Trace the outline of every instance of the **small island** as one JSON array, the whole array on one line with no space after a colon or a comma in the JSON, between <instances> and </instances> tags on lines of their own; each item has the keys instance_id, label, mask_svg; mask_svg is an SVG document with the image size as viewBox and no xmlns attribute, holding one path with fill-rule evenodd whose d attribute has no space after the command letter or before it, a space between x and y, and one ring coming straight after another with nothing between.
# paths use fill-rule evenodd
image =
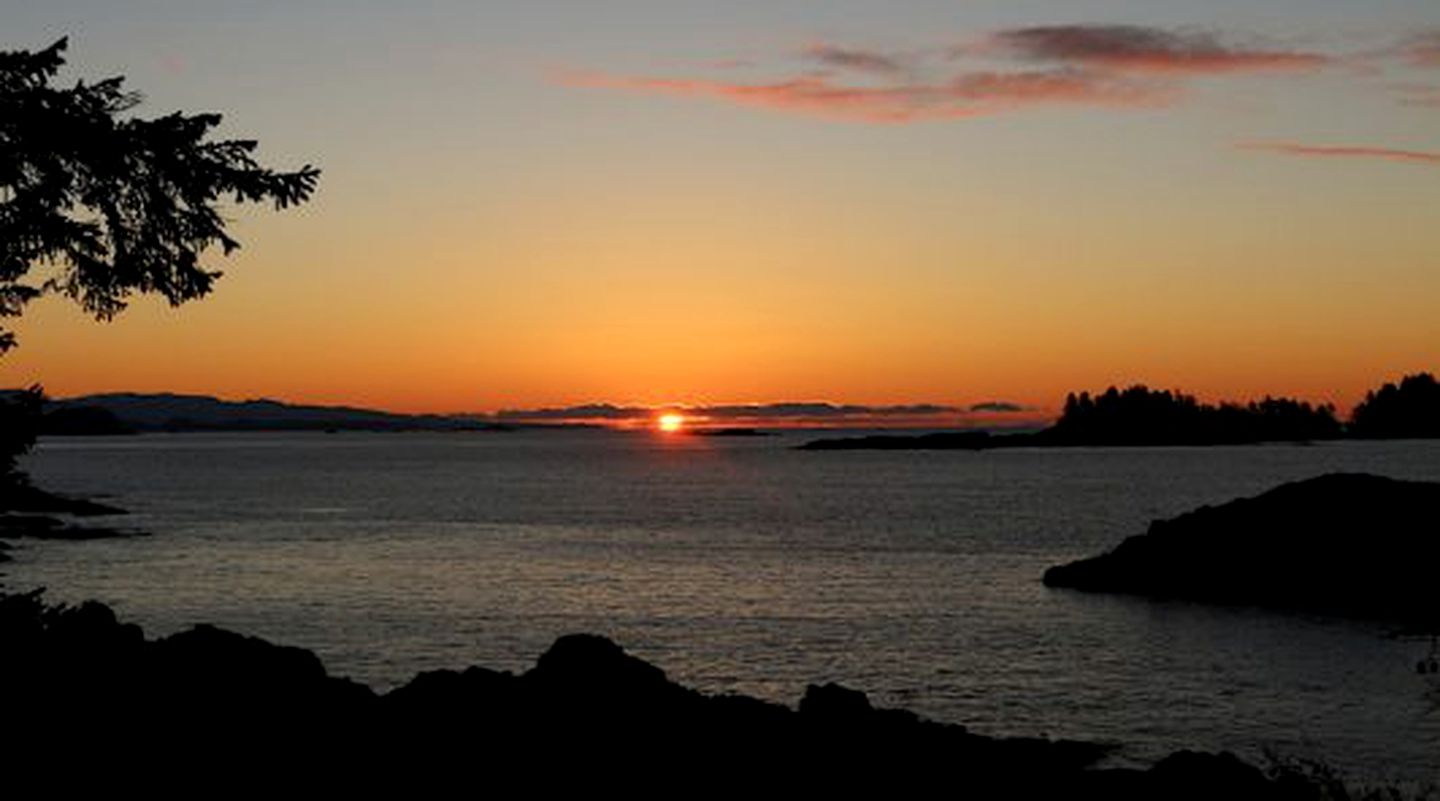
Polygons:
<instances>
[{"instance_id":1,"label":"small island","mask_svg":"<svg viewBox=\"0 0 1440 801\"><path fill-rule=\"evenodd\" d=\"M1240 445L1274 442L1302 443L1341 439L1440 438L1440 383L1429 373L1420 373L1372 391L1353 411L1348 425L1340 422L1334 406L1284 398L1265 397L1261 402L1206 404L1185 393L1136 385L1123 390L1113 387L1092 397L1088 392L1068 394L1061 414L1054 424L1039 431L992 434L981 430L946 431L916 435L880 435L816 439L796 447L802 450L981 450L1022 447L1191 446Z\"/></svg>"},{"instance_id":2,"label":"small island","mask_svg":"<svg viewBox=\"0 0 1440 801\"><path fill-rule=\"evenodd\" d=\"M1440 483L1397 480L1368 474L1331 474L1279 486L1260 495L1197 509L1174 518L1152 522L1146 534L1129 537L1109 553L1050 568L1042 577L1046 586L1225 604L1257 606L1388 620L1425 627L1440 625L1440 594L1435 590L1436 514L1440 507Z\"/></svg>"}]
</instances>

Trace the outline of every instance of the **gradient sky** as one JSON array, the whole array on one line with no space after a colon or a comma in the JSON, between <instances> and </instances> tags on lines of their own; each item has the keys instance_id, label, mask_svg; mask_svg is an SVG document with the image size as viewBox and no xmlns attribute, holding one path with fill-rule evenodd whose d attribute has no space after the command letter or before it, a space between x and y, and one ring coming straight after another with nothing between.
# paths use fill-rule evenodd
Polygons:
<instances>
[{"instance_id":1,"label":"gradient sky","mask_svg":"<svg viewBox=\"0 0 1440 801\"><path fill-rule=\"evenodd\" d=\"M1140 381L1220 400L1282 393L1352 405L1368 386L1440 365L1440 5L1433 0L945 2L594 0L510 2L0 2L0 49L38 48L70 35L68 79L122 74L148 98L139 113L220 110L227 134L259 139L266 163L324 169L317 198L298 211L234 210L240 253L209 260L227 273L211 297L176 309L142 298L112 324L96 324L58 298L35 303L18 326L22 346L0 361L0 385L42 382L54 396L117 390L190 392L435 412L560 406L592 402L704 404L812 400L867 404L1010 402L1055 409L1066 391Z\"/></svg>"}]
</instances>

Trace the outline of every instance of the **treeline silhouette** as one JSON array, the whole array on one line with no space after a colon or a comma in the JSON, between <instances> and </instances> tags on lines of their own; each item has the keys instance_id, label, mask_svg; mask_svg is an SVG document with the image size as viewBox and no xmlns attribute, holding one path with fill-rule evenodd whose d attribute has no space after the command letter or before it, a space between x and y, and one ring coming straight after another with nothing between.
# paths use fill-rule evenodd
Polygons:
<instances>
[{"instance_id":1,"label":"treeline silhouette","mask_svg":"<svg viewBox=\"0 0 1440 801\"><path fill-rule=\"evenodd\" d=\"M1078 445L1150 445L1229 444L1274 441L1326 440L1341 437L1344 431L1332 405L1269 397L1259 402L1209 404L1201 403L1193 396L1166 390L1156 391L1139 384L1122 391L1114 387L1094 397L1086 393L1068 395L1061 418L1043 434L1057 444Z\"/></svg>"},{"instance_id":2,"label":"treeline silhouette","mask_svg":"<svg viewBox=\"0 0 1440 801\"><path fill-rule=\"evenodd\" d=\"M1010 447L1224 445L1270 442L1304 442L1339 439L1440 438L1440 385L1430 373L1418 373L1370 392L1352 412L1348 425L1341 422L1333 405L1270 397L1255 402L1206 404L1183 392L1134 385L1123 390L1113 386L1098 395L1069 393L1060 416L1053 425L1038 432L992 435L983 431L949 431L916 436L886 435L812 440L799 447L806 450L872 450L927 449L978 450Z\"/></svg>"},{"instance_id":3,"label":"treeline silhouette","mask_svg":"<svg viewBox=\"0 0 1440 801\"><path fill-rule=\"evenodd\" d=\"M4 496L6 490L26 484L28 479L18 465L18 459L33 448L37 436L43 403L43 395L36 386L26 390L0 392L0 499Z\"/></svg>"},{"instance_id":4,"label":"treeline silhouette","mask_svg":"<svg viewBox=\"0 0 1440 801\"><path fill-rule=\"evenodd\" d=\"M1387 383L1377 391L1368 392L1365 399L1353 410L1349 431L1354 436L1366 438L1440 438L1440 384L1429 372L1404 377L1399 384Z\"/></svg>"}]
</instances>

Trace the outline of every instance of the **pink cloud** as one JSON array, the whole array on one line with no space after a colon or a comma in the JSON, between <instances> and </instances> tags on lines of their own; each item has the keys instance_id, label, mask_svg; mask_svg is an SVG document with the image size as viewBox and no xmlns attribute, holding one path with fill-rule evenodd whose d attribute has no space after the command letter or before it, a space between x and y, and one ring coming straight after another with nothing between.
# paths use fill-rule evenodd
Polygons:
<instances>
[{"instance_id":1,"label":"pink cloud","mask_svg":"<svg viewBox=\"0 0 1440 801\"><path fill-rule=\"evenodd\" d=\"M1068 25L1010 29L947 51L915 49L899 53L823 42L804 48L801 55L822 69L818 71L787 70L768 80L741 81L730 77L657 75L621 76L603 72L569 73L554 76L563 84L641 93L704 98L742 106L853 121L895 123L966 118L1048 105L1129 108L1169 106L1183 96L1187 78L1205 74L1310 71L1337 61L1313 52L1234 46L1210 34L1125 25ZM956 70L956 60L992 59L999 54L1038 64L1030 69Z\"/></svg>"},{"instance_id":2,"label":"pink cloud","mask_svg":"<svg viewBox=\"0 0 1440 801\"><path fill-rule=\"evenodd\" d=\"M1419 151L1368 146L1325 146L1291 142L1246 142L1237 146L1246 149L1272 152L1295 156L1329 158L1369 158L1432 166L1440 166L1440 152Z\"/></svg>"},{"instance_id":3,"label":"pink cloud","mask_svg":"<svg viewBox=\"0 0 1440 801\"><path fill-rule=\"evenodd\" d=\"M1160 74L1198 74L1311 71L1329 65L1334 60L1326 55L1304 51L1238 47L1222 43L1213 33L1183 32L1133 25L1063 25L1020 28L1000 32L991 36L989 49L998 49L1028 60L1051 61L1115 71Z\"/></svg>"},{"instance_id":4,"label":"pink cloud","mask_svg":"<svg viewBox=\"0 0 1440 801\"><path fill-rule=\"evenodd\" d=\"M1440 30L1428 32L1412 38L1402 49L1403 56L1412 66L1427 67L1440 67Z\"/></svg>"},{"instance_id":5,"label":"pink cloud","mask_svg":"<svg viewBox=\"0 0 1440 801\"><path fill-rule=\"evenodd\" d=\"M668 95L710 98L739 105L846 120L879 123L900 123L973 117L1029 106L1057 104L1121 107L1159 106L1172 100L1174 93L1166 88L1070 70L1006 73L964 73L944 83L906 83L889 86L854 86L815 76L789 78L767 83L740 83L701 79L653 77L621 77L598 73L573 73L556 76L566 85Z\"/></svg>"}]
</instances>

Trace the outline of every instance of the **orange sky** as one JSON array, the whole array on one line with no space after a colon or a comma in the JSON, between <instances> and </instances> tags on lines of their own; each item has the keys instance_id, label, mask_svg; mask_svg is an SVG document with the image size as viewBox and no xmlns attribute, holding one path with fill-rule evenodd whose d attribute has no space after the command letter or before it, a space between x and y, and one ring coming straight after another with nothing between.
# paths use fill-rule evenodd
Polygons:
<instances>
[{"instance_id":1,"label":"orange sky","mask_svg":"<svg viewBox=\"0 0 1440 801\"><path fill-rule=\"evenodd\" d=\"M1067 391L1141 382L1219 400L1287 394L1349 407L1378 383L1440 365L1440 108L1440 73L1424 31L1440 31L1440 9L1388 0L1362 10L1278 2L1262 13L1159 4L1142 19L1123 18L1113 2L1068 7L1065 19L992 3L934 18L917 2L818 10L735 10L722 26L696 26L691 4L575 10L564 24L525 12L493 21L457 7L405 26L375 10L299 9L233 22L265 33L252 53L217 49L227 30L205 17L169 20L165 35L136 21L81 24L59 12L30 8L7 25L0 47L38 47L69 31L72 77L123 73L148 96L142 111L223 109L231 134L260 138L262 159L282 167L314 162L324 169L318 196L300 211L231 210L243 251L210 262L227 272L211 297L176 310L144 298L112 324L95 324L56 298L34 303L18 327L22 347L0 360L0 385L40 382L55 396L121 390L182 392L423 411L486 411L599 402L642 405L806 401L874 404L1011 402L1055 410ZM648 35L624 24L645 7Z\"/></svg>"}]
</instances>

